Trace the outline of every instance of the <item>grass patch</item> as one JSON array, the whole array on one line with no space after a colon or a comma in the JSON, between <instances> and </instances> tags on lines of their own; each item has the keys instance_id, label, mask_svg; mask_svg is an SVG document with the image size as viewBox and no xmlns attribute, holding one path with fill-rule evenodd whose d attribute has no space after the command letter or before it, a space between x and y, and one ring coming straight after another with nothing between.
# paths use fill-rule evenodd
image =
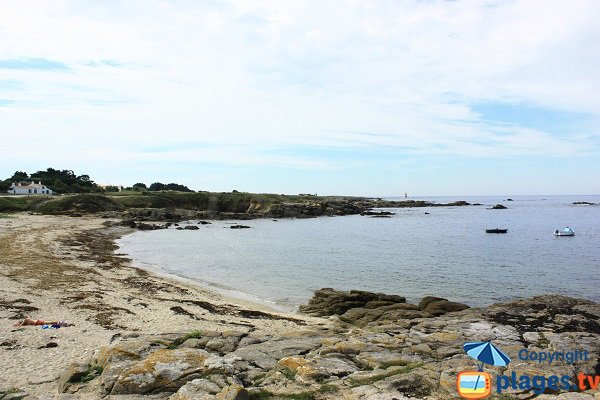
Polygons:
<instances>
[{"instance_id":1,"label":"grass patch","mask_svg":"<svg viewBox=\"0 0 600 400\"><path fill-rule=\"evenodd\" d=\"M251 386L256 387L260 385L264 380L265 379L267 374L265 373L260 373L262 374L257 374L253 381L251 382Z\"/></svg>"},{"instance_id":2,"label":"grass patch","mask_svg":"<svg viewBox=\"0 0 600 400\"><path fill-rule=\"evenodd\" d=\"M86 373L79 378L79 382L81 383L85 383L90 381L101 375L103 371L103 367L100 366L95 364L88 364L88 367Z\"/></svg>"},{"instance_id":3,"label":"grass patch","mask_svg":"<svg viewBox=\"0 0 600 400\"><path fill-rule=\"evenodd\" d=\"M108 193L105 195L124 207L131 208L179 208L200 211L225 212L242 213L246 212L252 203L258 203L265 207L274 204L280 204L286 202L292 203L301 202L339 199L343 197L331 197L288 195L261 193L229 192L199 192L195 193L167 191L149 192Z\"/></svg>"},{"instance_id":4,"label":"grass patch","mask_svg":"<svg viewBox=\"0 0 600 400\"><path fill-rule=\"evenodd\" d=\"M25 197L0 197L0 212L23 211L28 210L30 206L31 198Z\"/></svg>"},{"instance_id":5,"label":"grass patch","mask_svg":"<svg viewBox=\"0 0 600 400\"><path fill-rule=\"evenodd\" d=\"M11 215L5 214L1 214L0 212L0 219L14 219L15 217Z\"/></svg>"},{"instance_id":6,"label":"grass patch","mask_svg":"<svg viewBox=\"0 0 600 400\"><path fill-rule=\"evenodd\" d=\"M274 399L285 400L315 400L315 393L306 391L306 392L291 393L283 394L275 394L267 390L262 389L256 392L252 392L248 395L250 400L270 400Z\"/></svg>"},{"instance_id":7,"label":"grass patch","mask_svg":"<svg viewBox=\"0 0 600 400\"><path fill-rule=\"evenodd\" d=\"M95 212L120 210L124 207L107 196L96 194L80 194L76 195L67 195L54 199L43 202L36 207L37 211L47 214L58 214L69 211Z\"/></svg>"},{"instance_id":8,"label":"grass patch","mask_svg":"<svg viewBox=\"0 0 600 400\"><path fill-rule=\"evenodd\" d=\"M323 385L319 388L318 392L323 394L332 393L336 393L340 390L339 387L332 385Z\"/></svg>"},{"instance_id":9,"label":"grass patch","mask_svg":"<svg viewBox=\"0 0 600 400\"><path fill-rule=\"evenodd\" d=\"M382 362L379 367L382 369L386 369L393 366L407 366L408 364L408 362L404 360L399 359L397 360L391 360L386 362Z\"/></svg>"},{"instance_id":10,"label":"grass patch","mask_svg":"<svg viewBox=\"0 0 600 400\"><path fill-rule=\"evenodd\" d=\"M255 392L250 392L249 395L249 399L252 400L268 400L273 398L273 393L263 389L260 390Z\"/></svg>"},{"instance_id":11,"label":"grass patch","mask_svg":"<svg viewBox=\"0 0 600 400\"><path fill-rule=\"evenodd\" d=\"M365 385L369 385L390 377L401 374L407 373L423 365L422 363L410 363L402 368L396 369L389 371L384 371L380 374L369 376L362 378L355 378L351 379L352 387L362 386Z\"/></svg>"},{"instance_id":12,"label":"grass patch","mask_svg":"<svg viewBox=\"0 0 600 400\"><path fill-rule=\"evenodd\" d=\"M289 380L294 381L297 374L297 371L290 368L283 368L281 371L284 376Z\"/></svg>"},{"instance_id":13,"label":"grass patch","mask_svg":"<svg viewBox=\"0 0 600 400\"><path fill-rule=\"evenodd\" d=\"M202 332L198 331L194 331L189 333L182 337L175 339L172 343L167 346L167 349L175 349L177 348L187 340L193 338L200 338L203 336Z\"/></svg>"}]
</instances>

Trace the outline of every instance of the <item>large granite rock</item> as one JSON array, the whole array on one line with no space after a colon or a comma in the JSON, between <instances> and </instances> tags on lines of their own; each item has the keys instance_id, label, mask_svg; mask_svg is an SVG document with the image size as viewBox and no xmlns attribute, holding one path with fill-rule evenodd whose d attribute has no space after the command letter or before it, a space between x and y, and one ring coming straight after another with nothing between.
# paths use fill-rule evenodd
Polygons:
<instances>
[{"instance_id":1,"label":"large granite rock","mask_svg":"<svg viewBox=\"0 0 600 400\"><path fill-rule=\"evenodd\" d=\"M401 296L361 291L339 291L329 288L317 290L307 305L300 307L300 311L307 314L321 316L338 315L341 321L361 327L369 325L380 325L393 324L401 321L442 315L449 312L461 311L470 308L467 305L450 301L446 299L437 297L424 297L418 305L408 304L405 298Z\"/></svg>"},{"instance_id":2,"label":"large granite rock","mask_svg":"<svg viewBox=\"0 0 600 400\"><path fill-rule=\"evenodd\" d=\"M114 395L125 394L137 394L154 393L158 391L169 392L174 392L189 381L200 378L209 370L205 366L205 361L210 357L206 351L198 349L162 349L154 352L144 359L123 370L119 375L110 393Z\"/></svg>"},{"instance_id":3,"label":"large granite rock","mask_svg":"<svg viewBox=\"0 0 600 400\"><path fill-rule=\"evenodd\" d=\"M422 299L419 304L419 309L429 314L436 316L442 315L446 313L451 312L461 311L469 308L469 306L465 304L450 301L446 299L437 297L430 297L430 296Z\"/></svg>"},{"instance_id":4,"label":"large granite rock","mask_svg":"<svg viewBox=\"0 0 600 400\"><path fill-rule=\"evenodd\" d=\"M406 298L401 296L376 293L354 290L348 292L335 290L331 288L325 288L316 291L313 297L306 306L300 306L300 311L306 314L319 316L340 315L353 308L367 307L369 303L380 305L388 305L398 303L405 303Z\"/></svg>"},{"instance_id":5,"label":"large granite rock","mask_svg":"<svg viewBox=\"0 0 600 400\"><path fill-rule=\"evenodd\" d=\"M214 396L221 392L221 388L217 384L206 379L195 379L183 385L175 394L170 396L168 400L210 400L214 399Z\"/></svg>"}]
</instances>

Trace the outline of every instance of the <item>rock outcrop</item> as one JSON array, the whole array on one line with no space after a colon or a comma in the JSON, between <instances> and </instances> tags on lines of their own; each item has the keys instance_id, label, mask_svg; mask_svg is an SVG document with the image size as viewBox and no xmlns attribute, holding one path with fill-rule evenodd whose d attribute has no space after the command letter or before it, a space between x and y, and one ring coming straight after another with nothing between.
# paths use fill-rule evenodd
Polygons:
<instances>
[{"instance_id":1,"label":"rock outcrop","mask_svg":"<svg viewBox=\"0 0 600 400\"><path fill-rule=\"evenodd\" d=\"M353 308L374 308L399 303L405 303L407 298L400 296L374 293L363 291L354 290L347 292L335 290L331 288L324 288L316 291L312 299L309 301L308 305L300 306L300 311L306 314L319 316L340 315Z\"/></svg>"},{"instance_id":2,"label":"rock outcrop","mask_svg":"<svg viewBox=\"0 0 600 400\"><path fill-rule=\"evenodd\" d=\"M599 372L600 324L600 305L589 301L549 295L481 308L471 308L437 297L426 297L417 305L407 304L403 297L357 291L343 292L322 288L303 310L320 315L337 315L341 321L302 327L276 337L253 329L219 332L205 331L184 335L131 335L123 337L120 342L104 348L87 364L98 366L101 373L88 383L77 383L77 395L118 396L132 400L151 395L155 398L175 400L202 399L303 399L400 400L413 399L444 400L456 398L456 376L458 372L476 369L478 363L463 352L462 345L466 342L491 340L513 359L506 368L485 367L493 375L564 375L573 377L580 373L594 375ZM522 349L530 351L588 351L589 359L575 362L555 362L550 365L521 359L517 356ZM598 390L579 393L547 393L537 398L548 400L598 399ZM508 389L501 399L532 399L533 391L525 389ZM69 368L72 377L85 375L83 364ZM61 392L69 392L69 384L61 386ZM379 318L369 316L371 312L381 314Z\"/></svg>"},{"instance_id":3,"label":"rock outcrop","mask_svg":"<svg viewBox=\"0 0 600 400\"><path fill-rule=\"evenodd\" d=\"M230 229L249 229L252 227L245 225L239 225L235 224L237 225L232 225L231 224Z\"/></svg>"},{"instance_id":4,"label":"rock outcrop","mask_svg":"<svg viewBox=\"0 0 600 400\"><path fill-rule=\"evenodd\" d=\"M323 316L338 315L341 321L362 327L369 325L383 325L416 318L427 318L442 315L448 312L461 311L467 309L468 305L452 302L442 298L434 297L427 297L421 300L420 305L407 304L405 298L401 296L361 291L339 291L329 288L317 290L307 306L301 306L300 311L309 315Z\"/></svg>"}]
</instances>

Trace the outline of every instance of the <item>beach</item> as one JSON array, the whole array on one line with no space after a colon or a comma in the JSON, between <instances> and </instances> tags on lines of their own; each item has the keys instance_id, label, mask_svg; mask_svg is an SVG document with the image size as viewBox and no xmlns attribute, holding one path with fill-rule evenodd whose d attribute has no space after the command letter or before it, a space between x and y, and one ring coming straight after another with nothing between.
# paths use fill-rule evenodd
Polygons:
<instances>
[{"instance_id":1,"label":"beach","mask_svg":"<svg viewBox=\"0 0 600 400\"><path fill-rule=\"evenodd\" d=\"M0 378L0 399L168 399L172 400L215 399L399 400L412 399L438 400L456 398L457 373L476 369L476 362L462 351L464 342L492 341L513 357L510 367L487 367L489 372L501 376L565 376L570 385L577 385L577 373L594 378L599 371L600 323L600 304L552 294L477 308L430 295L411 305L403 296L357 291L318 290L301 313L280 313L262 303L233 298L193 284L135 268L128 259L115 253L115 239L131 232L119 220L88 215L74 217L14 213L0 218L0 319L0 362L4 368ZM515 356L525 349L528 353L576 350L589 356L575 363L562 360L549 366ZM600 398L599 388L569 386L541 395L538 399L591 400ZM498 386L497 399L523 399L545 392L545 387L512 387ZM27 316L36 319L68 321L68 325L57 329L34 326L12 326ZM562 393L577 390L580 394Z\"/></svg>"},{"instance_id":2,"label":"beach","mask_svg":"<svg viewBox=\"0 0 600 400\"><path fill-rule=\"evenodd\" d=\"M200 329L229 330L248 330L251 326L274 334L294 328L297 324L287 319L243 318L237 311L247 309L269 313L274 312L263 305L245 302L162 277L158 277L130 266L126 259L111 255L114 249L113 238L128 232L126 228L105 228L104 223L108 220L87 216L76 218L57 216L31 215L23 213L0 219L0 286L2 290L0 297L0 356L3 372L0 376L0 388L25 388L30 394L53 394L60 374L70 362L88 360L100 346L108 345L126 333L157 334L194 331ZM37 326L12 327L26 315L34 319L67 320L71 326L58 329L42 329ZM220 312L209 312L201 301L215 306ZM311 322L313 318L295 315L293 319Z\"/></svg>"}]
</instances>

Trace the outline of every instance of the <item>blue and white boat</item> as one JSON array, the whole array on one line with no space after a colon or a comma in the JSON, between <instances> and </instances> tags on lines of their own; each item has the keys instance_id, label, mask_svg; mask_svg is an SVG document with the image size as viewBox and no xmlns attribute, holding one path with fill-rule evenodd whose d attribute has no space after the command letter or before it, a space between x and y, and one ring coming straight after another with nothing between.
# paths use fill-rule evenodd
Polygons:
<instances>
[{"instance_id":1,"label":"blue and white boat","mask_svg":"<svg viewBox=\"0 0 600 400\"><path fill-rule=\"evenodd\" d=\"M555 236L574 236L575 234L575 232L569 227L567 227L562 230L556 230L554 233Z\"/></svg>"}]
</instances>

